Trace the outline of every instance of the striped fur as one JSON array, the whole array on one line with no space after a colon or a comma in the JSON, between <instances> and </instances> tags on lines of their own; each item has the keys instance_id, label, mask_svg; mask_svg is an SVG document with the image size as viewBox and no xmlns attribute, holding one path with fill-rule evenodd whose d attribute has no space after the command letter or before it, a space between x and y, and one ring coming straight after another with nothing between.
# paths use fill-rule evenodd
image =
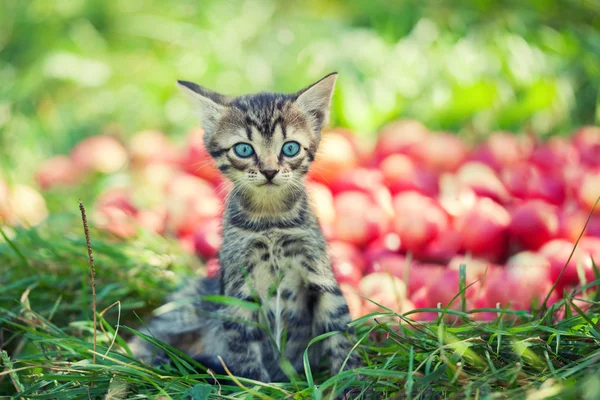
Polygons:
<instances>
[{"instance_id":1,"label":"striped fur","mask_svg":"<svg viewBox=\"0 0 600 400\"><path fill-rule=\"evenodd\" d=\"M235 184L228 199L223 224L223 244L219 254L221 272L218 279L204 279L193 283L171 297L174 302L195 297L184 305L168 310L150 323L149 330L152 335L178 348L210 366L217 365L217 356L221 356L232 372L240 376L265 381L283 381L289 378L281 367L286 362L299 374L303 371L303 353L312 337L335 330L346 332L350 321L347 305L335 280L327 253L327 245L314 213L308 203L305 187L305 176L315 156L321 136L321 130L327 121L331 96L337 75L332 74L296 94L262 93L231 98L215 93L189 82L180 82L180 86L191 96L196 103L205 132L205 145L223 174ZM352 347L346 336L338 333L311 347L310 358L314 368L326 357L332 374L339 372ZM260 304L260 309L210 303L199 297L211 294L221 294ZM136 338L131 343L131 348L139 359L151 361L161 356L150 344ZM249 143L256 153L246 159L237 155L233 147L239 143ZM282 153L282 146L291 140L300 144L298 155L288 157ZM346 367L351 368L357 366L358 359L352 354ZM271 181L263 171L278 171Z\"/></svg>"}]
</instances>

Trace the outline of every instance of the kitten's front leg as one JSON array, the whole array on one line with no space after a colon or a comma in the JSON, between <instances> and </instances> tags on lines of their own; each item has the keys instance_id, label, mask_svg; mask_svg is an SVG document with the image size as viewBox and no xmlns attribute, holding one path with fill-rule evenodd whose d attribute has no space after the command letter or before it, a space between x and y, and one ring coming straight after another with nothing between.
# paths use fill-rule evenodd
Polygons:
<instances>
[{"instance_id":1,"label":"kitten's front leg","mask_svg":"<svg viewBox=\"0 0 600 400\"><path fill-rule=\"evenodd\" d=\"M258 320L258 316L257 311L253 311L239 307L231 306L227 317L232 319L223 322L223 337L216 337L212 340L225 340L229 351L227 355L223 356L223 360L228 368L234 375L264 382L270 382L270 377L262 361L261 347L261 343L265 338L265 332L259 326L254 326Z\"/></svg>"},{"instance_id":2,"label":"kitten's front leg","mask_svg":"<svg viewBox=\"0 0 600 400\"><path fill-rule=\"evenodd\" d=\"M344 332L349 331L353 337L353 329L347 327L351 320L347 304L336 281L332 275L331 280L324 282L322 276L318 279L321 283L313 283L309 284L309 289L315 298L313 329L315 336L334 331ZM351 342L342 334L338 334L326 338L322 343L324 355L329 357L330 369L332 376L338 374L344 362L348 356L353 346ZM345 369L353 369L358 367L360 363L360 358L356 352L353 352L346 363Z\"/></svg>"}]
</instances>

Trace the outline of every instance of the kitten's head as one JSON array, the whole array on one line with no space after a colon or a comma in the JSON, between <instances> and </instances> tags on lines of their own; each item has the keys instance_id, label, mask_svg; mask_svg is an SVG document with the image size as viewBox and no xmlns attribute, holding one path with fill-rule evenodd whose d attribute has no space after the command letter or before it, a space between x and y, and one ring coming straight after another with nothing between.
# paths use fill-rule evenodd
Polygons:
<instances>
[{"instance_id":1,"label":"kitten's head","mask_svg":"<svg viewBox=\"0 0 600 400\"><path fill-rule=\"evenodd\" d=\"M204 137L205 146L222 172L236 184L255 192L274 194L292 187L298 187L314 158L321 138L321 130L327 122L332 94L338 73L332 73L297 93L291 94L257 93L233 98L216 93L190 82L179 81L179 86L194 99L205 132Z\"/></svg>"}]
</instances>

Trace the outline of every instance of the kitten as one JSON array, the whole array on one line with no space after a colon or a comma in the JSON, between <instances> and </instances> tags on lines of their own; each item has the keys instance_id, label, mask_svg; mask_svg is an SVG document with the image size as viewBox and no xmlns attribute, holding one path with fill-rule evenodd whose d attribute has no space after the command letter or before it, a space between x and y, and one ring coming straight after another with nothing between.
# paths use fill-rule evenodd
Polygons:
<instances>
[{"instance_id":1,"label":"kitten","mask_svg":"<svg viewBox=\"0 0 600 400\"><path fill-rule=\"evenodd\" d=\"M321 137L321 131L328 119L330 103L337 75L333 73L295 94L258 93L232 98L216 93L190 82L179 81L179 85L196 103L204 130L205 145L221 172L235 184L228 198L223 223L223 242L219 255L221 270L219 278L199 280L172 296L171 301L184 303L158 317L149 324L149 334L200 360L206 366L221 370L217 355L221 357L234 375L267 382L288 380L281 367L281 361L286 358L297 373L303 372L303 354L311 338L332 331L348 332L349 311L335 278L326 250L327 245L315 215L308 202L305 186L305 176L315 156ZM310 364L315 369L323 357L328 357L331 375L339 372L353 345L341 332L312 345L309 351ZM137 358L150 362L155 361L162 355L149 343L135 337L129 345ZM200 299L206 295L224 295L261 305L259 310L239 305L225 305ZM358 357L353 351L345 367L349 369L358 367Z\"/></svg>"}]
</instances>

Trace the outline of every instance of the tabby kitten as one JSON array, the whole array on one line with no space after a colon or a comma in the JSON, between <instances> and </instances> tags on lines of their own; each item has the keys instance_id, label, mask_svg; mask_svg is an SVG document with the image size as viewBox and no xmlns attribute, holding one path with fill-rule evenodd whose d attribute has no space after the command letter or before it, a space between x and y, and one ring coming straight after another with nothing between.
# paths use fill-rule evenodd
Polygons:
<instances>
[{"instance_id":1,"label":"tabby kitten","mask_svg":"<svg viewBox=\"0 0 600 400\"><path fill-rule=\"evenodd\" d=\"M217 356L221 356L233 374L265 382L287 380L288 374L281 367L285 365L300 373L303 369L303 353L312 338L330 331L348 331L349 311L335 278L326 250L327 245L315 215L308 203L305 187L305 176L315 156L321 137L321 131L328 119L330 103L337 75L333 72L314 84L294 94L259 93L232 98L216 93L190 82L179 81L179 86L195 100L204 130L205 145L221 172L235 184L228 198L223 223L223 241L219 256L221 270L219 278L199 280L171 297L171 301L184 303L154 319L148 326L149 334L200 360L207 367L220 367ZM328 357L331 374L338 374L353 345L343 334L336 334L311 346L309 354L311 366L316 367L323 357ZM151 344L136 337L129 346L139 359L156 362L162 356ZM203 300L199 296L218 294L260 304L260 309L234 305L225 305ZM358 358L353 352L345 368L355 368L358 363Z\"/></svg>"}]
</instances>

